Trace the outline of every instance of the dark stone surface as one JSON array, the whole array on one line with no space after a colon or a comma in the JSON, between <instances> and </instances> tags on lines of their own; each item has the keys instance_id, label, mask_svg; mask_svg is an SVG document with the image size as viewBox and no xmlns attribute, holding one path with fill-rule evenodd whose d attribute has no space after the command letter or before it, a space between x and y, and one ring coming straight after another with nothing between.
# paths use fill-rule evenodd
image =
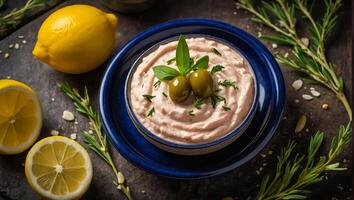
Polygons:
<instances>
[{"instance_id":1,"label":"dark stone surface","mask_svg":"<svg viewBox=\"0 0 354 200\"><path fill-rule=\"evenodd\" d=\"M278 133L263 152L249 163L229 173L210 179L191 181L182 181L166 179L146 172L135 167L126 160L116 151L112 149L114 159L125 176L136 199L220 199L225 196L230 196L244 199L255 194L262 177L268 172L272 171L280 146L284 145L292 138L299 142L299 152L306 152L307 142L311 136L318 130L325 131L326 138L324 147L320 150L323 155L328 148L331 138L337 134L338 125L347 122L347 115L342 105L329 90L321 86L305 84L304 88L297 92L291 87L291 83L304 75L282 66L287 92L287 98L284 119L279 128ZM99 83L106 65L92 72L81 75L68 75L53 70L46 65L34 59L31 53L35 42L38 29L43 21L55 8L33 20L5 38L0 43L0 48L3 52L0 56L0 79L10 76L31 86L38 92L44 111L44 125L42 131L41 138L48 136L51 129L59 130L61 135L69 135L74 132L79 132L87 128L87 120L75 112L79 125L65 121L61 117L63 111L67 109L74 111L72 103L56 87L57 83L65 80L78 88L87 85L91 94L96 102ZM195 0L167 1L160 1L151 9L139 14L119 14L119 24L117 30L117 47L121 47L124 43L138 33L153 25L172 19L190 17L209 18L221 20L239 27L255 35L261 29L249 21L250 14L237 10L232 0L219 1L213 0L199 1ZM336 65L337 72L343 76L347 87L348 96L352 99L352 73L351 32L347 25L351 23L350 1L347 1L338 27L327 49L330 60ZM14 156L0 156L0 199L39 199L26 182L23 164L27 152ZM347 148L344 154L338 161L345 161L350 169L345 171L326 173L327 179L311 188L314 192L311 199L351 199L352 178L351 155L351 148ZM108 167L93 152L89 151L94 163L94 177L91 187L83 199L123 199L122 195L114 187L112 183L113 175ZM293 132L297 119L304 113L309 117L306 128L310 131L295 136ZM309 92L309 87L314 87L321 92L321 97L310 101L302 100L301 95ZM16 37L23 34L28 43L22 44L20 50L9 49L8 45L22 42ZM58 7L74 3L88 3L103 8L97 1L73 1L69 0ZM285 52L290 50L285 48L272 49L270 43L265 43L273 51ZM327 111L321 110L322 103L328 103L331 108ZM3 59L5 51L11 54L9 59ZM260 175L255 174L260 167L264 167ZM80 133L77 141L83 143ZM301 103L295 103L295 99L299 99ZM273 151L272 155L267 154L269 150ZM263 28L262 32L270 31ZM54 103L50 100L55 97ZM267 162L267 166L262 165Z\"/></svg>"}]
</instances>

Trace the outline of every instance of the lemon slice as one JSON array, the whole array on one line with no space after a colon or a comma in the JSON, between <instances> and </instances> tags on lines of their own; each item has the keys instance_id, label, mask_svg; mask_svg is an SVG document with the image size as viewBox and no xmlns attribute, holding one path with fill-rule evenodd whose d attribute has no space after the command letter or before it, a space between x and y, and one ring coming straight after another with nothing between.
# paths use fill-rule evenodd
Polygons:
<instances>
[{"instance_id":1,"label":"lemon slice","mask_svg":"<svg viewBox=\"0 0 354 200\"><path fill-rule=\"evenodd\" d=\"M77 142L66 137L60 136L52 136L43 139L36 143L31 149L26 157L25 172L27 179L30 185L38 194L47 199L63 200L78 199L87 191L91 182L93 173L92 164L89 156L86 150Z\"/></svg>"},{"instance_id":2,"label":"lemon slice","mask_svg":"<svg viewBox=\"0 0 354 200\"><path fill-rule=\"evenodd\" d=\"M0 154L15 154L23 152L31 146L36 140L40 132L42 125L42 111L38 97L34 91L28 86L20 82L13 80L0 80Z\"/></svg>"}]
</instances>

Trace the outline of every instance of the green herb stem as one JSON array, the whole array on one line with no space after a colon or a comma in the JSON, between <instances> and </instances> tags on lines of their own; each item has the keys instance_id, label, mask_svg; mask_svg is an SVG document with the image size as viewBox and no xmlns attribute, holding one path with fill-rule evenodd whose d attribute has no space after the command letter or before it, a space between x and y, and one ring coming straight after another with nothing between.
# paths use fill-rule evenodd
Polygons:
<instances>
[{"instance_id":1,"label":"green herb stem","mask_svg":"<svg viewBox=\"0 0 354 200\"><path fill-rule=\"evenodd\" d=\"M269 175L264 177L256 199L259 200L269 200L292 199L305 199L310 192L304 188L321 181L322 179L322 173L325 171L330 171L347 170L344 168L340 167L340 163L333 161L338 157L351 141L351 122L349 122L347 126L340 125L338 136L333 138L331 144L330 148L326 156L321 156L318 160L314 159L318 151L323 142L324 133L318 132L311 138L307 153L307 155L302 155L298 154L293 155L293 151L296 145L295 141L290 141L287 146L282 148L279 156L275 174L272 179ZM304 165L300 164L304 163Z\"/></svg>"},{"instance_id":2,"label":"green herb stem","mask_svg":"<svg viewBox=\"0 0 354 200\"><path fill-rule=\"evenodd\" d=\"M89 131L83 131L84 139L85 143L89 146L89 148L95 152L110 166L116 177L116 181L113 182L117 187L129 200L133 199L129 188L124 181L124 177L121 172L118 171L114 163L110 153L107 141L106 135L102 131L102 126L100 118L99 113L93 109L88 93L87 87L85 87L83 96L81 96L77 90L73 88L66 82L62 83L59 83L58 86L74 103L76 110L88 118L90 122ZM95 133L95 135L92 134Z\"/></svg>"},{"instance_id":3,"label":"green herb stem","mask_svg":"<svg viewBox=\"0 0 354 200\"><path fill-rule=\"evenodd\" d=\"M22 8L18 9L14 9L9 13L7 15L3 16L0 17L0 32L3 32L9 29L10 28L14 28L22 19L25 14L30 10L35 9L33 8L44 6L45 4L48 0L28 0L24 6ZM1 7L5 2L6 1L1 1Z\"/></svg>"},{"instance_id":4,"label":"green herb stem","mask_svg":"<svg viewBox=\"0 0 354 200\"><path fill-rule=\"evenodd\" d=\"M316 22L312 16L311 12L312 8L308 8L307 1L303 0L290 1L288 4L285 0L264 1L257 7L253 4L252 0L240 0L237 4L241 8L248 11L254 15L253 21L263 24L276 31L280 35L268 36L262 36L261 38L280 44L289 45L293 47L294 60L281 55L277 55L277 61L296 70L301 71L320 82L333 91L343 104L348 114L349 119L352 120L352 110L344 93L344 84L342 78L338 76L335 72L333 64L328 61L325 52L325 42L326 38L335 25L337 18L336 12L338 11L342 4L342 0L325 0L325 10L321 22ZM310 45L304 43L296 31L296 22L295 7L309 21L311 33L311 38Z\"/></svg>"}]
</instances>

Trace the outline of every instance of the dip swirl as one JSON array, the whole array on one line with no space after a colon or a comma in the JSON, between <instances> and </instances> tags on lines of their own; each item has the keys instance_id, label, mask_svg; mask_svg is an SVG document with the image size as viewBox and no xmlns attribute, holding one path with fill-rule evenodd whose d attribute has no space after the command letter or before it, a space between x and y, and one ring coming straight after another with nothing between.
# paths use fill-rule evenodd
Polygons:
<instances>
[{"instance_id":1,"label":"dip swirl","mask_svg":"<svg viewBox=\"0 0 354 200\"><path fill-rule=\"evenodd\" d=\"M144 127L157 136L171 142L183 144L198 144L210 142L224 136L234 129L241 123L248 113L253 102L254 96L254 80L247 63L243 57L236 51L225 45L216 41L204 38L191 38L186 40L189 47L190 57L196 60L206 55L210 56L208 68L209 72L214 65L222 65L224 69L212 75L214 83L214 89L221 89L216 94L226 99L226 104L220 101L214 109L211 103L210 98L206 99L200 110L194 107L193 102L196 98L192 93L184 103L174 103L168 96L168 82L162 81L159 86L154 86L154 83L159 80L154 75L152 67L158 65L166 65L167 61L175 57L175 53L177 45L177 41L170 42L166 44L161 45L154 51L142 59L141 63L137 67L128 86L130 90L129 94L131 107L136 117ZM224 87L217 84L225 80L235 81L238 88L228 87ZM150 117L146 115L153 107L155 111ZM155 96L149 101L143 95L150 95ZM177 69L175 61L168 66ZM221 55L213 52L214 47ZM193 109L193 115L187 114ZM230 110L225 110L223 106L230 108Z\"/></svg>"}]
</instances>

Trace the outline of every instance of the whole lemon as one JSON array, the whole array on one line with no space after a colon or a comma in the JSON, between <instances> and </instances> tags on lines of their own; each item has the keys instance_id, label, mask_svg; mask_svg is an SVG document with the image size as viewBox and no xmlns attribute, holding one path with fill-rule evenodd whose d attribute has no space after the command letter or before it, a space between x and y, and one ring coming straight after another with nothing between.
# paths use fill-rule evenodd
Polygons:
<instances>
[{"instance_id":1,"label":"whole lemon","mask_svg":"<svg viewBox=\"0 0 354 200\"><path fill-rule=\"evenodd\" d=\"M106 13L94 7L86 5L72 5L61 8L53 13L44 21L39 30L37 42L32 52L35 58L41 60L59 71L72 74L77 74L87 72L96 68L106 61L113 51L115 44L115 30L118 20L116 16L112 14Z\"/></svg>"}]
</instances>

